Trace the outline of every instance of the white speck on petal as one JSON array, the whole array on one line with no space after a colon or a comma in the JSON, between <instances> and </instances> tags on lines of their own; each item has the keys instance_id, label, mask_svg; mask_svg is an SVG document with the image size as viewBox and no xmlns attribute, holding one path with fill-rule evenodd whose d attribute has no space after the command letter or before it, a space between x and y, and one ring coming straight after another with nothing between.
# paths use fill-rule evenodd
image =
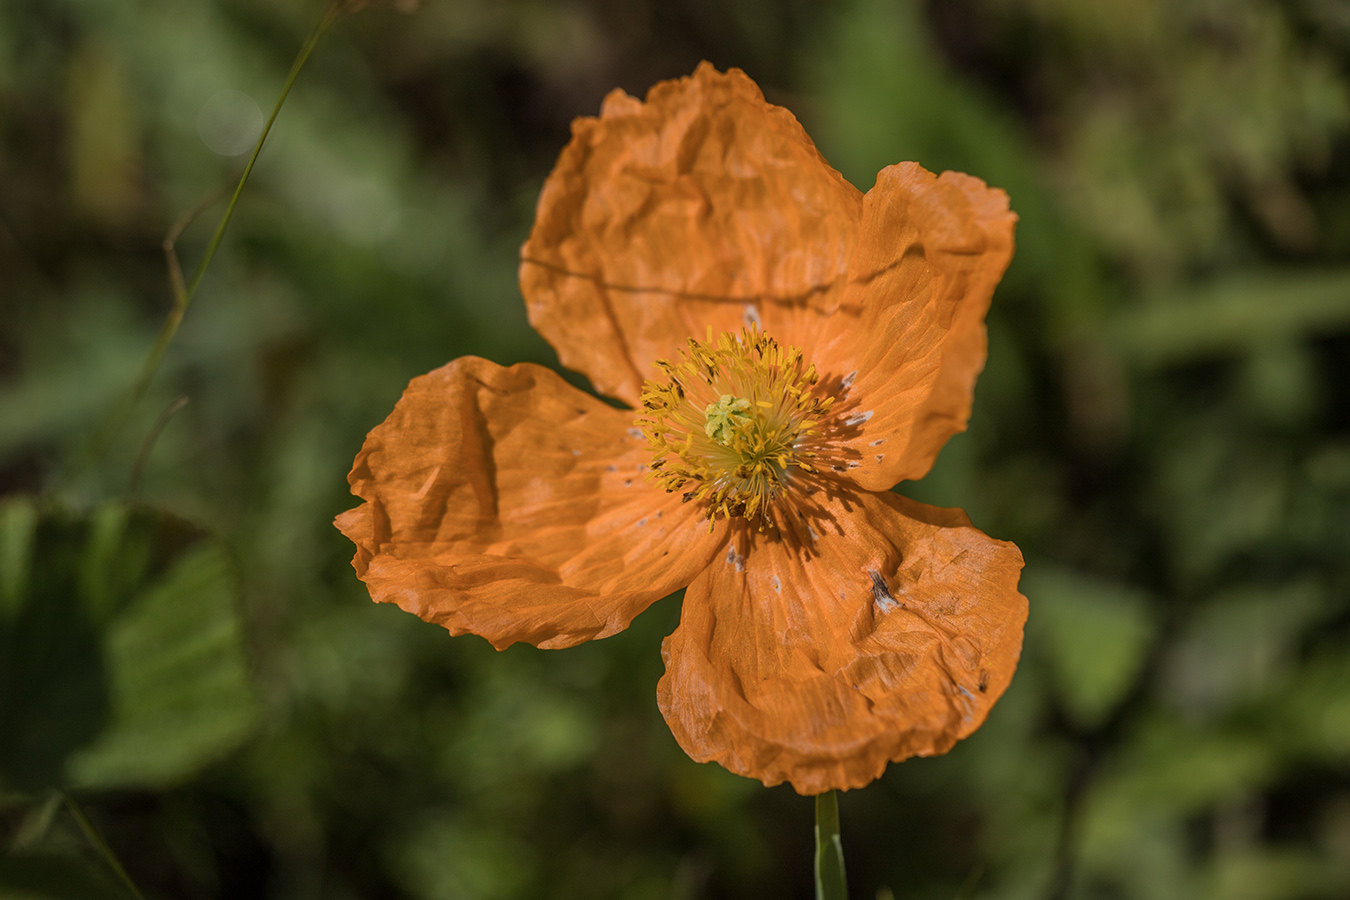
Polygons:
<instances>
[{"instance_id":1,"label":"white speck on petal","mask_svg":"<svg viewBox=\"0 0 1350 900\"><path fill-rule=\"evenodd\" d=\"M641 430L635 427L627 429L627 435L636 439L643 439L643 434ZM869 417L870 413L868 413Z\"/></svg>"},{"instance_id":2,"label":"white speck on petal","mask_svg":"<svg viewBox=\"0 0 1350 900\"><path fill-rule=\"evenodd\" d=\"M582 451L579 449L572 449L571 453L573 456L578 457L582 455Z\"/></svg>"},{"instance_id":3,"label":"white speck on petal","mask_svg":"<svg viewBox=\"0 0 1350 900\"><path fill-rule=\"evenodd\" d=\"M737 551L734 545L728 547L728 551L726 557L726 561L733 566L737 572L743 572L745 568L745 559Z\"/></svg>"},{"instance_id":4,"label":"white speck on petal","mask_svg":"<svg viewBox=\"0 0 1350 900\"><path fill-rule=\"evenodd\" d=\"M865 423L873 417L875 411L869 410L864 412L855 414L845 419L844 424L851 426L855 426Z\"/></svg>"},{"instance_id":5,"label":"white speck on petal","mask_svg":"<svg viewBox=\"0 0 1350 900\"><path fill-rule=\"evenodd\" d=\"M819 536L812 526L808 525L807 529L811 539L814 542L818 540Z\"/></svg>"},{"instance_id":6,"label":"white speck on petal","mask_svg":"<svg viewBox=\"0 0 1350 900\"><path fill-rule=\"evenodd\" d=\"M876 461L881 462L882 462L884 458L884 454L877 454L875 457Z\"/></svg>"},{"instance_id":7,"label":"white speck on petal","mask_svg":"<svg viewBox=\"0 0 1350 900\"><path fill-rule=\"evenodd\" d=\"M781 593L782 591L782 586L781 581L779 576L775 575L773 578L773 582L774 586L776 592Z\"/></svg>"},{"instance_id":8,"label":"white speck on petal","mask_svg":"<svg viewBox=\"0 0 1350 900\"><path fill-rule=\"evenodd\" d=\"M423 499L429 492L436 480L441 470L441 465L436 465L428 477L418 491L412 495L412 499L417 500Z\"/></svg>"},{"instance_id":9,"label":"white speck on petal","mask_svg":"<svg viewBox=\"0 0 1350 900\"><path fill-rule=\"evenodd\" d=\"M874 447L882 444L887 440L884 438L880 438L873 441L869 445Z\"/></svg>"},{"instance_id":10,"label":"white speck on petal","mask_svg":"<svg viewBox=\"0 0 1350 900\"><path fill-rule=\"evenodd\" d=\"M753 304L749 304L745 306L743 313L743 322L746 328L756 325L762 325L762 321L757 307Z\"/></svg>"},{"instance_id":11,"label":"white speck on petal","mask_svg":"<svg viewBox=\"0 0 1350 900\"><path fill-rule=\"evenodd\" d=\"M846 391L851 388L855 381L858 374L858 370L854 370L843 378L841 384Z\"/></svg>"}]
</instances>

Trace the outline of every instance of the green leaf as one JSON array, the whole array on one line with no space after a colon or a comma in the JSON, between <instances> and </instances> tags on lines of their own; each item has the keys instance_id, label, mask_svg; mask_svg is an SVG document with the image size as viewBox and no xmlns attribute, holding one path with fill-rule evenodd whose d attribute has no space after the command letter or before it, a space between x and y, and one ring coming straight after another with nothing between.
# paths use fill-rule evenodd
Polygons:
<instances>
[{"instance_id":1,"label":"green leaf","mask_svg":"<svg viewBox=\"0 0 1350 900\"><path fill-rule=\"evenodd\" d=\"M104 873L68 856L47 854L33 855L0 856L0 896L7 900L125 900L126 893L114 885Z\"/></svg>"},{"instance_id":2,"label":"green leaf","mask_svg":"<svg viewBox=\"0 0 1350 900\"><path fill-rule=\"evenodd\" d=\"M1124 745L1102 760L1085 798L1076 838L1079 847L1078 866L1085 880L1115 883L1118 896L1148 898L1235 897L1232 893L1206 891L1199 881L1194 851L1190 849L1194 823L1209 820L1217 808L1250 802L1281 773L1270 745L1259 736L1203 728L1155 715L1136 728ZM1306 896L1297 892L1285 894L1257 894L1253 897ZM1331 894L1307 894L1311 896L1340 896Z\"/></svg>"},{"instance_id":3,"label":"green leaf","mask_svg":"<svg viewBox=\"0 0 1350 900\"><path fill-rule=\"evenodd\" d=\"M1343 640L1321 649L1303 662L1298 672L1291 677L1284 689L1267 697L1262 717L1280 744L1298 756L1343 766L1350 757L1350 656Z\"/></svg>"},{"instance_id":4,"label":"green leaf","mask_svg":"<svg viewBox=\"0 0 1350 900\"><path fill-rule=\"evenodd\" d=\"M1345 897L1350 890L1350 872L1342 861L1310 849L1283 847L1244 847L1239 851L1217 856L1206 875L1208 897L1226 900L1282 900L1293 897Z\"/></svg>"},{"instance_id":5,"label":"green leaf","mask_svg":"<svg viewBox=\"0 0 1350 900\"><path fill-rule=\"evenodd\" d=\"M1285 458L1288 452L1273 444L1249 439L1250 431L1235 426L1231 418L1218 414L1203 414L1172 427L1156 429L1156 438L1168 445L1166 453L1160 454L1157 475L1143 485L1147 503L1164 525L1171 558L1180 575L1190 582L1215 573L1226 563L1243 554L1263 551L1285 539L1283 533L1290 525L1291 474Z\"/></svg>"},{"instance_id":6,"label":"green leaf","mask_svg":"<svg viewBox=\"0 0 1350 900\"><path fill-rule=\"evenodd\" d=\"M32 543L36 525L36 512L30 503L10 501L0 505L0 621L18 615L27 584L28 562L32 553Z\"/></svg>"},{"instance_id":7,"label":"green leaf","mask_svg":"<svg viewBox=\"0 0 1350 900\"><path fill-rule=\"evenodd\" d=\"M1299 641L1319 619L1329 614L1326 590L1315 578L1307 577L1280 585L1245 585L1215 594L1195 610L1169 650L1163 669L1163 684L1168 700L1192 721L1210 721L1229 711L1236 705L1278 690L1297 668Z\"/></svg>"},{"instance_id":8,"label":"green leaf","mask_svg":"<svg viewBox=\"0 0 1350 900\"><path fill-rule=\"evenodd\" d=\"M50 788L159 787L181 781L237 745L250 732L257 713L241 642L236 586L221 542L179 518L147 509L109 503L84 514L40 506L24 497L0 505L0 643L0 785L25 793Z\"/></svg>"},{"instance_id":9,"label":"green leaf","mask_svg":"<svg viewBox=\"0 0 1350 900\"><path fill-rule=\"evenodd\" d=\"M231 575L222 548L211 541L183 555L160 581L143 592L107 630L106 641L113 709L112 725L90 746L73 755L69 772L76 786L160 786L179 781L234 747L253 725L255 705L244 662Z\"/></svg>"},{"instance_id":10,"label":"green leaf","mask_svg":"<svg viewBox=\"0 0 1350 900\"><path fill-rule=\"evenodd\" d=\"M1183 294L1156 297L1146 305L1123 312L1112 324L1111 335L1115 343L1130 359L1147 368L1239 354L1273 343L1295 341L1307 336L1342 332L1350 321L1350 271L1342 269L1290 273L1278 271L1252 271L1229 276Z\"/></svg>"},{"instance_id":11,"label":"green leaf","mask_svg":"<svg viewBox=\"0 0 1350 900\"><path fill-rule=\"evenodd\" d=\"M0 560L0 583L14 591L0 619L0 786L22 792L34 792L61 784L65 761L74 750L92 740L104 726L110 712L102 647L97 628L71 589L71 574L78 569L79 528L64 517L40 522L30 500L20 499L6 502L0 515L0 542L6 549Z\"/></svg>"},{"instance_id":12,"label":"green leaf","mask_svg":"<svg viewBox=\"0 0 1350 900\"><path fill-rule=\"evenodd\" d=\"M410 896L432 900L452 900L470 897L485 900L507 900L514 897L534 896L539 893L530 889L536 878L536 850L514 835L499 822L470 821L458 814L445 813L429 816L415 824L406 837L392 843L389 853L396 877Z\"/></svg>"},{"instance_id":13,"label":"green leaf","mask_svg":"<svg viewBox=\"0 0 1350 900\"><path fill-rule=\"evenodd\" d=\"M1158 815L1181 817L1222 801L1245 795L1269 781L1276 769L1276 755L1272 747L1257 735L1231 729L1225 730L1205 728L1158 714L1138 727L1127 745L1103 766L1103 771L1094 790L1095 803L1103 811L1116 810L1122 822Z\"/></svg>"},{"instance_id":14,"label":"green leaf","mask_svg":"<svg viewBox=\"0 0 1350 900\"><path fill-rule=\"evenodd\" d=\"M1023 576L1021 589L1031 601L1032 612L1028 623L1029 647L1036 647L1051 669L1056 691L1070 715L1082 726L1092 727L1101 723L1120 701L1136 679L1154 633L1145 594L1133 588L1064 570L1029 565Z\"/></svg>"}]
</instances>

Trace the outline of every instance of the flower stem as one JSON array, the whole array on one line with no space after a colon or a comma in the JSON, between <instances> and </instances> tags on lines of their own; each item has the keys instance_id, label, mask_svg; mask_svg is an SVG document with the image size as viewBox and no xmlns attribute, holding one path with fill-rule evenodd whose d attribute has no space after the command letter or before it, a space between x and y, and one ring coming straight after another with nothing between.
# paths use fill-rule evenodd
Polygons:
<instances>
[{"instance_id":1,"label":"flower stem","mask_svg":"<svg viewBox=\"0 0 1350 900\"><path fill-rule=\"evenodd\" d=\"M255 144L249 159L212 237L190 280L185 283L174 246L179 233L191 219L176 224L163 243L169 266L173 304L135 380L89 442L85 454L75 467L76 473L103 456L145 394L171 343L223 238L242 193L275 121L299 75L323 35L336 20L341 12L340 2L333 2L327 8L296 56L281 92Z\"/></svg>"},{"instance_id":2,"label":"flower stem","mask_svg":"<svg viewBox=\"0 0 1350 900\"><path fill-rule=\"evenodd\" d=\"M299 51L277 100L261 132L224 214L191 280L184 290L181 305L185 307L190 303L222 239L244 187L249 178L267 137L298 76L323 35L336 19L339 11L338 3L333 3L325 12Z\"/></svg>"},{"instance_id":3,"label":"flower stem","mask_svg":"<svg viewBox=\"0 0 1350 900\"><path fill-rule=\"evenodd\" d=\"M29 851L37 847L48 833L62 802L63 796L59 791L52 791L43 801L41 805L27 815L21 824L18 832L8 850L12 853L16 852L20 853Z\"/></svg>"},{"instance_id":4,"label":"flower stem","mask_svg":"<svg viewBox=\"0 0 1350 900\"><path fill-rule=\"evenodd\" d=\"M847 900L847 889L842 847L839 831L839 817L836 791L830 790L815 797L815 878L816 900Z\"/></svg>"},{"instance_id":5,"label":"flower stem","mask_svg":"<svg viewBox=\"0 0 1350 900\"><path fill-rule=\"evenodd\" d=\"M132 880L118 858L100 834L83 810L72 797L66 794L64 800L68 810L76 821L88 841L99 853L109 867L136 900L145 900L144 896Z\"/></svg>"}]
</instances>

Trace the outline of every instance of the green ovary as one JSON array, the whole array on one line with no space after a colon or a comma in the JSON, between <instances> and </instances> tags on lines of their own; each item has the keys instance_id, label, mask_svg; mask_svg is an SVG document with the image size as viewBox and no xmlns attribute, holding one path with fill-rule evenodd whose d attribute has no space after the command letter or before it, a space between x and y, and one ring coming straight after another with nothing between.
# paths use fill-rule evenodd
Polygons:
<instances>
[{"instance_id":1,"label":"green ovary","mask_svg":"<svg viewBox=\"0 0 1350 900\"><path fill-rule=\"evenodd\" d=\"M705 434L719 444L725 446L730 444L735 433L749 423L750 419L745 413L751 408L751 402L746 399L734 397L724 393L717 402L707 405L705 412L706 417Z\"/></svg>"}]
</instances>

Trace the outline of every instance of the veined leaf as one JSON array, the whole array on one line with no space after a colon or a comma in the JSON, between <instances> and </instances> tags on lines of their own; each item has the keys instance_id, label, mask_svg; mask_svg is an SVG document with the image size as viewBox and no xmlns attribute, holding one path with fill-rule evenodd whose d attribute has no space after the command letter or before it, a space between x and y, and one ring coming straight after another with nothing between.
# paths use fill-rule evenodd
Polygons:
<instances>
[{"instance_id":1,"label":"veined leaf","mask_svg":"<svg viewBox=\"0 0 1350 900\"><path fill-rule=\"evenodd\" d=\"M237 745L251 729L256 711L241 640L236 586L224 548L217 539L176 517L146 509L110 503L83 514L41 507L22 497L0 506L0 715L0 783L13 790L34 791L52 787L158 787L181 781Z\"/></svg>"}]
</instances>

